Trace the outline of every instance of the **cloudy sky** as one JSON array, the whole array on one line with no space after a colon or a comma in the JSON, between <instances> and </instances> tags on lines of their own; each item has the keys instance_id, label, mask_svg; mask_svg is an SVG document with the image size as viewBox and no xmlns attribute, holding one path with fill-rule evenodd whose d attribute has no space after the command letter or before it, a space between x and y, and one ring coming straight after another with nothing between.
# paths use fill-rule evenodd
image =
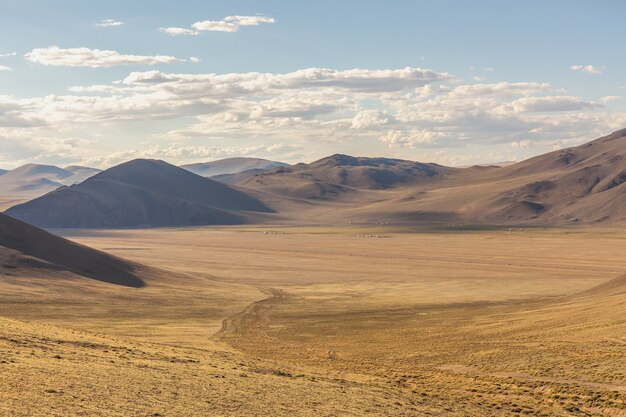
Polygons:
<instances>
[{"instance_id":1,"label":"cloudy sky","mask_svg":"<svg viewBox=\"0 0 626 417\"><path fill-rule=\"evenodd\" d=\"M146 157L184 163L238 156L264 157L288 162L309 161L334 153L393 157L455 165L522 159L554 149L575 145L626 126L626 30L626 1L607 1L374 1L114 1L108 2L0 0L0 167L11 168L27 162L105 167L133 158Z\"/></svg>"}]
</instances>

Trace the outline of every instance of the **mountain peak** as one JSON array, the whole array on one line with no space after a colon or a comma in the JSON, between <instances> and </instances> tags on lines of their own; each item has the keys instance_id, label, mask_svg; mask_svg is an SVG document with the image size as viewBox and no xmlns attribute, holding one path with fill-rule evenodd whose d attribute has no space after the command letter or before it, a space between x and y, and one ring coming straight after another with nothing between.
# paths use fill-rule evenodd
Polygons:
<instances>
[{"instance_id":1,"label":"mountain peak","mask_svg":"<svg viewBox=\"0 0 626 417\"><path fill-rule=\"evenodd\" d=\"M359 158L344 154L334 154L327 157L318 160L311 163L310 166L356 166L360 165L360 158Z\"/></svg>"}]
</instances>

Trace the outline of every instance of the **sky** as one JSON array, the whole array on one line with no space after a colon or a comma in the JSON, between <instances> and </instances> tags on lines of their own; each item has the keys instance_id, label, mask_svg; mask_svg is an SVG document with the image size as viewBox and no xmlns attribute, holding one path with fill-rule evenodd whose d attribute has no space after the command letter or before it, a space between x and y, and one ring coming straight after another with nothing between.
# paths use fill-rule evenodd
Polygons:
<instances>
[{"instance_id":1,"label":"sky","mask_svg":"<svg viewBox=\"0 0 626 417\"><path fill-rule=\"evenodd\" d=\"M0 0L0 168L9 169L30 162L63 166L82 165L104 168L135 158L156 158L179 164L242 156L266 158L288 162L309 162L335 153L399 158L457 166L524 159L553 150L577 145L626 126L626 32L622 29L626 14L626 1L415 1L183 1L57 1Z\"/></svg>"}]
</instances>

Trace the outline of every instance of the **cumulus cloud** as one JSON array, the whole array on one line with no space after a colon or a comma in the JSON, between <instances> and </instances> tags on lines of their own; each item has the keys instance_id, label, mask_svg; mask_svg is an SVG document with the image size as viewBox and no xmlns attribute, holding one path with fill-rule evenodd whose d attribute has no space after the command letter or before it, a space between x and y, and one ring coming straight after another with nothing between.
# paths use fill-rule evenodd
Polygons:
<instances>
[{"instance_id":1,"label":"cumulus cloud","mask_svg":"<svg viewBox=\"0 0 626 417\"><path fill-rule=\"evenodd\" d=\"M380 140L392 147L395 146L403 146L413 148L423 145L429 145L434 143L437 139L439 137L443 136L442 133L424 130L408 130L402 131L398 130L394 130L388 132L381 136Z\"/></svg>"},{"instance_id":2,"label":"cumulus cloud","mask_svg":"<svg viewBox=\"0 0 626 417\"><path fill-rule=\"evenodd\" d=\"M12 71L12 68L7 66L1 65L0 66L0 71Z\"/></svg>"},{"instance_id":3,"label":"cumulus cloud","mask_svg":"<svg viewBox=\"0 0 626 417\"><path fill-rule=\"evenodd\" d=\"M354 129L368 129L376 127L380 127L385 125L389 123L389 117L382 112L378 110L366 110L358 112L352 119L351 126Z\"/></svg>"},{"instance_id":4,"label":"cumulus cloud","mask_svg":"<svg viewBox=\"0 0 626 417\"><path fill-rule=\"evenodd\" d=\"M599 101L603 104L605 105L613 101L618 101L623 99L623 97L621 96L617 96L613 95L611 96L607 96L601 97Z\"/></svg>"},{"instance_id":5,"label":"cumulus cloud","mask_svg":"<svg viewBox=\"0 0 626 417\"><path fill-rule=\"evenodd\" d=\"M9 53L0 52L0 58L8 57L12 56L16 56L17 54L17 52L7 52Z\"/></svg>"},{"instance_id":6,"label":"cumulus cloud","mask_svg":"<svg viewBox=\"0 0 626 417\"><path fill-rule=\"evenodd\" d=\"M603 71L601 69L592 65L573 65L569 67L572 71L588 73L589 74L599 74Z\"/></svg>"},{"instance_id":7,"label":"cumulus cloud","mask_svg":"<svg viewBox=\"0 0 626 417\"><path fill-rule=\"evenodd\" d=\"M237 32L241 28L237 24L225 21L200 21L202 22L197 22L191 25L196 31L208 31L231 32Z\"/></svg>"},{"instance_id":8,"label":"cumulus cloud","mask_svg":"<svg viewBox=\"0 0 626 417\"><path fill-rule=\"evenodd\" d=\"M191 28L171 27L160 28L159 31L167 34L173 36L189 35L194 36L203 31L231 32L238 32L241 27L252 26L257 26L261 24L267 24L277 22L274 18L266 16L247 16L236 15L232 16L228 16L221 20L211 20L199 21L192 24Z\"/></svg>"},{"instance_id":9,"label":"cumulus cloud","mask_svg":"<svg viewBox=\"0 0 626 417\"><path fill-rule=\"evenodd\" d=\"M97 27L104 27L106 28L111 27L117 27L121 26L125 23L123 22L112 19L104 19L97 23L96 24Z\"/></svg>"},{"instance_id":10,"label":"cumulus cloud","mask_svg":"<svg viewBox=\"0 0 626 417\"><path fill-rule=\"evenodd\" d=\"M364 92L374 92L397 91L409 88L417 88L434 82L449 80L453 77L446 73L438 73L427 69L407 67L403 69L387 70L354 69L348 70L337 70L321 68L311 68L282 74L268 73L196 74L175 74L158 71L133 72L121 82L125 84L146 85L169 84L184 88L185 85L192 85L196 88L202 88L212 91L223 91L252 92L270 88L287 90L292 89L320 88L325 87Z\"/></svg>"},{"instance_id":11,"label":"cumulus cloud","mask_svg":"<svg viewBox=\"0 0 626 417\"><path fill-rule=\"evenodd\" d=\"M101 134L105 138L115 137L121 132L130 137L129 144L119 144L122 153L136 148L133 154L119 154L119 158L141 155L185 160L233 155L259 155L264 152L280 152L275 148L253 148L281 143L301 146L310 157L310 147L341 149L347 143L357 150L364 141L371 147L392 147L398 156L412 157L418 149L434 157L436 149L446 151L437 157L447 161L455 149L472 147L503 152L531 152L594 137L626 125L626 112L608 111L604 105L615 97L585 98L571 95L546 83L532 82L463 83L448 73L411 67L397 69L348 69L308 68L286 73L171 73L155 70L130 73L122 79L113 83L70 87L67 94L22 99L9 96L0 96L0 135L19 137L39 137L57 132L67 137ZM138 136L152 140L141 149L136 145ZM292 149L292 157L299 151Z\"/></svg>"},{"instance_id":12,"label":"cumulus cloud","mask_svg":"<svg viewBox=\"0 0 626 417\"><path fill-rule=\"evenodd\" d=\"M234 16L228 16L223 19L218 21L208 20L196 22L191 25L196 31L210 31L233 32L237 32L243 26L257 26L263 23L275 23L275 18L264 16L240 16L236 15Z\"/></svg>"},{"instance_id":13,"label":"cumulus cloud","mask_svg":"<svg viewBox=\"0 0 626 417\"><path fill-rule=\"evenodd\" d=\"M125 55L113 50L108 50L90 49L85 47L77 48L61 48L57 46L53 46L46 48L37 48L26 54L25 56L29 61L51 66L89 67L93 68L118 66L121 65L151 65L167 63L171 63L179 61L176 57L163 55L148 56L142 55Z\"/></svg>"},{"instance_id":14,"label":"cumulus cloud","mask_svg":"<svg viewBox=\"0 0 626 417\"><path fill-rule=\"evenodd\" d=\"M63 137L57 138L44 136L40 137L20 136L7 136L0 132L0 166L6 169L14 168L28 163L65 164L70 164L82 161L82 149L92 141L81 138L69 138Z\"/></svg>"},{"instance_id":15,"label":"cumulus cloud","mask_svg":"<svg viewBox=\"0 0 626 417\"><path fill-rule=\"evenodd\" d=\"M514 112L546 112L569 111L581 110L583 109L603 106L603 104L584 100L579 97L569 96L549 96L545 97L526 97L514 101L509 105Z\"/></svg>"},{"instance_id":16,"label":"cumulus cloud","mask_svg":"<svg viewBox=\"0 0 626 417\"><path fill-rule=\"evenodd\" d=\"M162 28L159 28L158 30L171 36L194 36L200 34L196 31L191 29L186 28L174 27L166 27Z\"/></svg>"}]
</instances>

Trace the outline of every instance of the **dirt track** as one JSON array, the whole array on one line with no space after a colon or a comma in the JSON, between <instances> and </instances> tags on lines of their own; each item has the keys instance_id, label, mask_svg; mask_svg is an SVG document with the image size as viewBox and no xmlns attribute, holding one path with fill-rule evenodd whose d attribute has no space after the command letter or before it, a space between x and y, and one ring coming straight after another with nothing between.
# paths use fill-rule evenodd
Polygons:
<instances>
[{"instance_id":1,"label":"dirt track","mask_svg":"<svg viewBox=\"0 0 626 417\"><path fill-rule=\"evenodd\" d=\"M226 336L233 337L238 337L246 334L255 333L255 336L275 341L275 338L267 334L267 329L270 322L269 313L275 306L293 297L281 289L267 288L262 291L270 295L270 297L253 303L248 306L241 312L224 319L222 323L222 327L213 337L222 337Z\"/></svg>"}]
</instances>

